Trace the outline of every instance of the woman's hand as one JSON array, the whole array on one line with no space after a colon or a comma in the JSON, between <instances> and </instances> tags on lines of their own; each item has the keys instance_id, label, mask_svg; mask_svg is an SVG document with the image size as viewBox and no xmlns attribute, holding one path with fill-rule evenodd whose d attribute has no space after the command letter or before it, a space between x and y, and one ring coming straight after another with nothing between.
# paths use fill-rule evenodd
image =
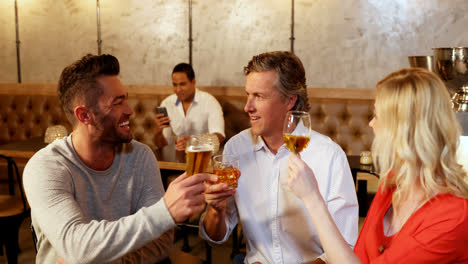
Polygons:
<instances>
[{"instance_id":1,"label":"woman's hand","mask_svg":"<svg viewBox=\"0 0 468 264\"><path fill-rule=\"evenodd\" d=\"M295 154L291 154L289 158L288 175L288 185L290 188L300 199L305 200L312 194L318 194L319 190L315 176L311 168L302 160Z\"/></svg>"}]
</instances>

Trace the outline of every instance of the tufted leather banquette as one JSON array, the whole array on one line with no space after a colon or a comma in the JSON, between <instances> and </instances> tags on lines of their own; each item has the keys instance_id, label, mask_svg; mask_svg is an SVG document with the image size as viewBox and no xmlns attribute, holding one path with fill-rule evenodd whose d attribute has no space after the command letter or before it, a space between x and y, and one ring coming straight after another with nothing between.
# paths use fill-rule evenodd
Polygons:
<instances>
[{"instance_id":1,"label":"tufted leather banquette","mask_svg":"<svg viewBox=\"0 0 468 264\"><path fill-rule=\"evenodd\" d=\"M330 137L341 146L348 155L359 155L360 151L370 149L373 137L372 130L367 126L373 112L374 94L374 89L326 88L309 88L308 92L311 105L310 111L313 129ZM16 84L1 83L0 88L0 144L16 141L43 135L47 127L56 124L62 124L71 132L71 127L67 120L56 95L56 84ZM134 138L148 145L154 150L154 120L156 108L165 97L172 93L172 86L127 85L126 88L129 94L129 103L135 112L130 121ZM211 93L219 100L224 112L227 139L249 126L248 116L243 111L246 98L244 87L201 87L201 89Z\"/></svg>"}]
</instances>

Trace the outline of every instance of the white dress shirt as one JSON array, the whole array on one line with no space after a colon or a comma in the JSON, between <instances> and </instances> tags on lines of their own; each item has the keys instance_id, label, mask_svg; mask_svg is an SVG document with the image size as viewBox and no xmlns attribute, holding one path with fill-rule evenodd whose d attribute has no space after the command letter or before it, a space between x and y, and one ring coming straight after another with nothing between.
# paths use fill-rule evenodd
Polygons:
<instances>
[{"instance_id":1,"label":"white dress shirt","mask_svg":"<svg viewBox=\"0 0 468 264\"><path fill-rule=\"evenodd\" d=\"M166 107L170 121L171 119L170 127L163 129L163 134L169 144L173 144L175 139L171 138L173 134L178 137L201 134L202 133L220 133L224 138L225 134L223 112L219 103L214 96L206 92L196 89L193 101L185 115L183 106L176 94L172 94L162 101L161 106Z\"/></svg>"},{"instance_id":2,"label":"white dress shirt","mask_svg":"<svg viewBox=\"0 0 468 264\"><path fill-rule=\"evenodd\" d=\"M460 141L457 152L457 157L458 163L462 165L466 172L468 173L468 136L461 136L460 139Z\"/></svg>"},{"instance_id":3,"label":"white dress shirt","mask_svg":"<svg viewBox=\"0 0 468 264\"><path fill-rule=\"evenodd\" d=\"M245 263L252 263L256 261L263 263L303 263L312 261L319 257L326 260L319 238L305 205L287 186L287 172L288 160L290 153L284 145L280 147L276 155L271 152L261 138L253 135L249 128L230 139L225 146L224 153L240 155L240 168L241 174L236 194L228 200L226 222L227 232L222 241L213 241L207 235L202 224L204 215L201 220L200 235L211 243L220 244L226 241L240 218L244 236L247 242L247 253ZM353 180L345 154L340 147L329 138L313 131L308 147L300 154L302 159L311 167L316 177L319 189L336 224L350 247L354 247L358 233L358 205Z\"/></svg>"}]
</instances>

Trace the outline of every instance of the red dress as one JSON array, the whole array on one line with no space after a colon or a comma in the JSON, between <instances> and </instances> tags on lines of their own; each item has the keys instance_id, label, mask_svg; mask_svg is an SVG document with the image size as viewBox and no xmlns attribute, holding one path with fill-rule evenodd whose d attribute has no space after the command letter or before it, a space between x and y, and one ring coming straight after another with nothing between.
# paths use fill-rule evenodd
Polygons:
<instances>
[{"instance_id":1,"label":"red dress","mask_svg":"<svg viewBox=\"0 0 468 264\"><path fill-rule=\"evenodd\" d=\"M383 226L383 218L392 203L392 191L383 192L379 189L370 208L357 242L354 251L362 263L468 263L468 200L448 194L439 194L419 208L407 221L399 232L385 241ZM382 245L386 245L384 250L381 254Z\"/></svg>"}]
</instances>

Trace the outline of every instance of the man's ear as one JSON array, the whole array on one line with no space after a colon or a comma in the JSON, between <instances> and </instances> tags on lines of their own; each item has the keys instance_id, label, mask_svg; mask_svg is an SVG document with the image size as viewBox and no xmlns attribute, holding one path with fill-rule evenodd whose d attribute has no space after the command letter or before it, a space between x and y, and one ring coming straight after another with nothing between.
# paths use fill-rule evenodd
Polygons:
<instances>
[{"instance_id":1,"label":"man's ear","mask_svg":"<svg viewBox=\"0 0 468 264\"><path fill-rule=\"evenodd\" d=\"M196 79L195 78L191 81L194 86L196 85Z\"/></svg>"},{"instance_id":2,"label":"man's ear","mask_svg":"<svg viewBox=\"0 0 468 264\"><path fill-rule=\"evenodd\" d=\"M297 100L297 98L299 96L296 95L292 95L294 96L289 96L287 99L287 106L289 112L295 105Z\"/></svg>"},{"instance_id":3,"label":"man's ear","mask_svg":"<svg viewBox=\"0 0 468 264\"><path fill-rule=\"evenodd\" d=\"M84 124L87 125L92 124L92 119L90 110L84 106L80 105L80 106L75 107L74 112L75 116L79 122Z\"/></svg>"}]
</instances>

